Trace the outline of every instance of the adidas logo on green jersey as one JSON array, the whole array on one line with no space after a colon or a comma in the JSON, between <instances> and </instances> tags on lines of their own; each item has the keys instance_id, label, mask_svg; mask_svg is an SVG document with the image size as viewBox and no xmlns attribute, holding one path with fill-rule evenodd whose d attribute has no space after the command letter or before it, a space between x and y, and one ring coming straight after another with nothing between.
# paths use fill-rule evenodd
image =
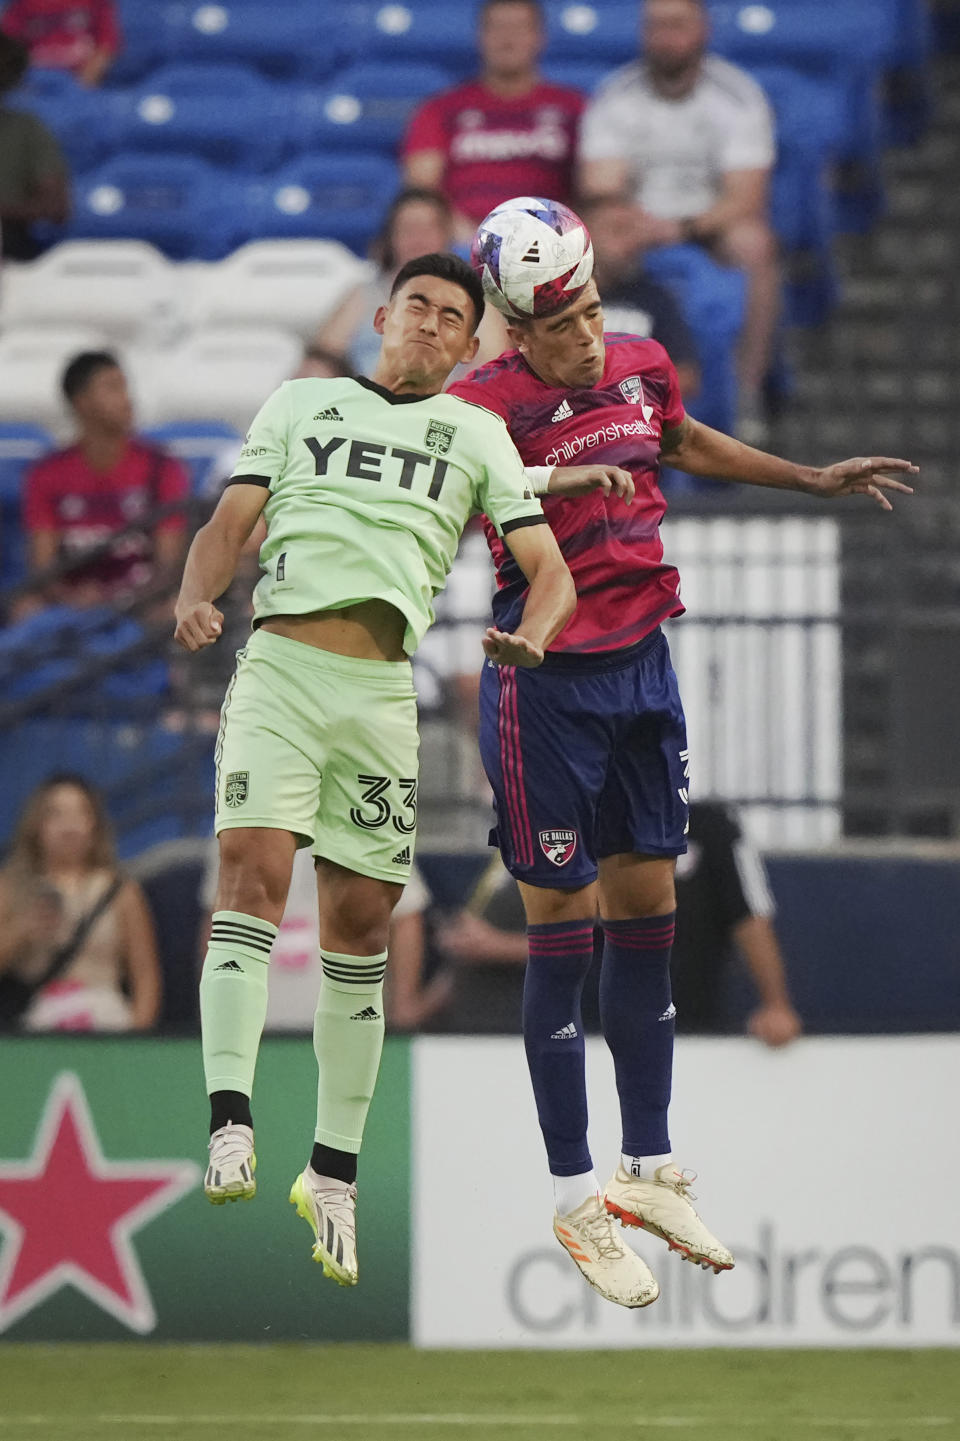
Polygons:
<instances>
[{"instance_id":1,"label":"adidas logo on green jersey","mask_svg":"<svg viewBox=\"0 0 960 1441\"><path fill-rule=\"evenodd\" d=\"M338 408L334 406L323 410L314 415L314 421L333 421L342 422L343 418Z\"/></svg>"}]
</instances>

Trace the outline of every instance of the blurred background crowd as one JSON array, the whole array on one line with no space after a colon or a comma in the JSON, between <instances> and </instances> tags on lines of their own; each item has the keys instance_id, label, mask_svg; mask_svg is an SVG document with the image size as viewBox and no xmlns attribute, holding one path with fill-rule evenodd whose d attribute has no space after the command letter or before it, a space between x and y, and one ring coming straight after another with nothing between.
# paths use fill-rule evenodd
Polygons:
<instances>
[{"instance_id":1,"label":"blurred background crowd","mask_svg":"<svg viewBox=\"0 0 960 1441\"><path fill-rule=\"evenodd\" d=\"M958 430L960 7L952 0L776 0L761 4L658 0L489 0L483 4L105 0L10 0L0 21L0 1025L30 1029L189 1029L211 895L213 747L222 692L248 625L253 553L226 597L227 635L211 652L188 660L171 652L171 607L188 538L210 511L260 402L286 376L369 373L378 347L371 321L399 265L426 250L467 249L476 223L501 199L539 193L575 205L591 229L608 328L657 338L673 356L690 413L747 441L813 464L857 453L904 455L921 465L922 493L889 518L665 474L665 546L682 571L688 615L670 633L693 736L695 798L689 855L682 861L675 985L680 1026L702 1031L749 1030L767 1044L785 1044L802 1030L933 1029L960 1025L942 998L956 967L960 758L955 742L960 628L960 508L953 479ZM483 534L469 531L416 668L423 715L422 871L395 916L388 1015L397 1029L516 1031L526 947L514 883L484 851L489 802L473 739L479 648L492 582ZM318 978L312 877L302 855L272 966L271 1027L305 1028ZM495 313L483 321L480 359L500 353L507 336ZM925 985L903 993L905 952L924 968Z\"/></svg>"}]
</instances>

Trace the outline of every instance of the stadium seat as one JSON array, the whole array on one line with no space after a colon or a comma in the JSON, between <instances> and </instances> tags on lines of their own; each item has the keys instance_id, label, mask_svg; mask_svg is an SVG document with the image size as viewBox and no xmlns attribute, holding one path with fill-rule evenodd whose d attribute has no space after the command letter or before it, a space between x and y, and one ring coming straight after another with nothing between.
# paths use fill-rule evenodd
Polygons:
<instances>
[{"instance_id":1,"label":"stadium seat","mask_svg":"<svg viewBox=\"0 0 960 1441\"><path fill-rule=\"evenodd\" d=\"M197 158L175 155L160 156L126 153L116 156L77 182L74 195L75 213L68 230L72 238L138 238L151 242L172 259L191 257L217 259L229 248L230 232L223 218L229 212L232 178Z\"/></svg>"},{"instance_id":2,"label":"stadium seat","mask_svg":"<svg viewBox=\"0 0 960 1441\"><path fill-rule=\"evenodd\" d=\"M359 153L354 155L305 155L287 163L270 182L249 182L243 192L236 222L245 226L242 238L290 236L316 238L322 236L338 240L361 255L380 226L390 201L400 185L397 165L386 156Z\"/></svg>"},{"instance_id":3,"label":"stadium seat","mask_svg":"<svg viewBox=\"0 0 960 1441\"><path fill-rule=\"evenodd\" d=\"M293 99L291 114L294 131L303 136L303 148L381 150L394 154L402 139L412 112L423 99L449 87L455 78L448 72L431 65L410 63L366 62L349 67L322 88L308 87L299 88Z\"/></svg>"},{"instance_id":4,"label":"stadium seat","mask_svg":"<svg viewBox=\"0 0 960 1441\"><path fill-rule=\"evenodd\" d=\"M54 448L54 441L47 431L35 425L0 423L0 590L15 585L23 578L27 570L25 541L22 526L21 499L24 475L31 464Z\"/></svg>"},{"instance_id":5,"label":"stadium seat","mask_svg":"<svg viewBox=\"0 0 960 1441\"><path fill-rule=\"evenodd\" d=\"M592 94L611 73L614 66L610 62L601 60L592 61L552 60L548 58L542 66L543 76L551 83L576 89L588 95Z\"/></svg>"},{"instance_id":6,"label":"stadium seat","mask_svg":"<svg viewBox=\"0 0 960 1441\"><path fill-rule=\"evenodd\" d=\"M112 608L79 609L69 605L47 607L0 630L0 693L7 702L38 696L54 687L58 706L68 711L89 713L91 708L101 705L106 709L114 702L138 701L164 694L168 687L167 665L160 659L135 653L145 640L145 632L135 619L118 615ZM105 674L87 676L92 662L114 656L117 663Z\"/></svg>"},{"instance_id":7,"label":"stadium seat","mask_svg":"<svg viewBox=\"0 0 960 1441\"><path fill-rule=\"evenodd\" d=\"M193 495L213 495L218 480L229 474L242 443L242 433L227 423L211 421L177 421L152 427L142 432L144 439L156 443L177 457L189 470Z\"/></svg>"},{"instance_id":8,"label":"stadium seat","mask_svg":"<svg viewBox=\"0 0 960 1441\"><path fill-rule=\"evenodd\" d=\"M218 263L196 268L193 280L193 318L196 323L209 325L252 324L280 326L308 339L349 290L369 274L369 267L337 241L289 239L248 243Z\"/></svg>"},{"instance_id":9,"label":"stadium seat","mask_svg":"<svg viewBox=\"0 0 960 1441\"><path fill-rule=\"evenodd\" d=\"M143 241L69 241L52 248L33 262L6 269L0 300L0 318L5 326L89 325L103 332L112 341L123 342L138 334L157 337L173 327L179 306L177 271L159 251Z\"/></svg>"},{"instance_id":10,"label":"stadium seat","mask_svg":"<svg viewBox=\"0 0 960 1441\"><path fill-rule=\"evenodd\" d=\"M53 133L63 149L72 170L77 171L88 169L109 153L113 145L113 118L110 104L90 89L81 85L66 71L35 69L29 71L23 82L11 96L12 108L28 111L39 117Z\"/></svg>"},{"instance_id":11,"label":"stadium seat","mask_svg":"<svg viewBox=\"0 0 960 1441\"><path fill-rule=\"evenodd\" d=\"M64 364L79 351L104 348L109 342L105 332L81 327L47 327L25 326L0 333L0 422L41 425L62 433L66 420L66 411L59 387Z\"/></svg>"},{"instance_id":12,"label":"stadium seat","mask_svg":"<svg viewBox=\"0 0 960 1441\"><path fill-rule=\"evenodd\" d=\"M745 305L745 281L741 272L718 264L697 246L675 246L652 251L645 257L645 268L652 278L668 286L677 296L697 343L702 381L700 394L690 406L691 413L706 423L725 431L732 430L736 412L737 389L733 358L736 341L742 325Z\"/></svg>"},{"instance_id":13,"label":"stadium seat","mask_svg":"<svg viewBox=\"0 0 960 1441\"><path fill-rule=\"evenodd\" d=\"M855 69L866 68L875 72L896 60L900 0L844 0L841 5L832 0L770 0L766 3L726 3L710 4L712 48L738 63L784 63L819 73L833 69L838 62Z\"/></svg>"},{"instance_id":14,"label":"stadium seat","mask_svg":"<svg viewBox=\"0 0 960 1441\"><path fill-rule=\"evenodd\" d=\"M113 0L117 7L122 36L120 51L107 71L104 83L107 88L124 87L137 83L150 69L164 61L168 56L171 22L176 16L179 6L158 4L156 0Z\"/></svg>"},{"instance_id":15,"label":"stadium seat","mask_svg":"<svg viewBox=\"0 0 960 1441\"><path fill-rule=\"evenodd\" d=\"M156 423L186 420L218 421L244 433L267 396L298 367L302 351L299 339L286 331L261 327L210 328L193 333L184 342L159 356L152 375L153 413Z\"/></svg>"},{"instance_id":16,"label":"stadium seat","mask_svg":"<svg viewBox=\"0 0 960 1441\"><path fill-rule=\"evenodd\" d=\"M347 27L323 13L324 6L291 3L269 4L246 0L235 3L223 2L180 5L170 19L169 52L172 58L207 61L243 61L272 76L288 78L298 75L320 78L336 68L346 56Z\"/></svg>"},{"instance_id":17,"label":"stadium seat","mask_svg":"<svg viewBox=\"0 0 960 1441\"><path fill-rule=\"evenodd\" d=\"M137 89L116 101L114 130L119 145L125 149L197 155L216 164L262 170L280 162L286 143L288 101L283 91L243 65L170 64L150 74Z\"/></svg>"},{"instance_id":18,"label":"stadium seat","mask_svg":"<svg viewBox=\"0 0 960 1441\"><path fill-rule=\"evenodd\" d=\"M636 57L638 42L638 7L634 0L602 0L598 3L572 3L568 0L553 0L546 7L548 40L546 52L546 62L558 61L594 63L605 62L608 68L625 64Z\"/></svg>"},{"instance_id":19,"label":"stadium seat","mask_svg":"<svg viewBox=\"0 0 960 1441\"><path fill-rule=\"evenodd\" d=\"M476 25L475 9L472 5L454 3L439 5L429 0L408 0L404 3L389 3L344 5L342 12L345 39L351 54L358 59L381 61L394 65L405 62L440 64L460 80L477 70Z\"/></svg>"}]
</instances>

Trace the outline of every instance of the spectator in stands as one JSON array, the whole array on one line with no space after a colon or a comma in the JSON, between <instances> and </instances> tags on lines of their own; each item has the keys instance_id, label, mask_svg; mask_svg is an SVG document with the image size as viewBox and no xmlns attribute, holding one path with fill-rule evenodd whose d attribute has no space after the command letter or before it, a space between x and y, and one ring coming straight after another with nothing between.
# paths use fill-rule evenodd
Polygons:
<instances>
[{"instance_id":1,"label":"spectator in stands","mask_svg":"<svg viewBox=\"0 0 960 1441\"><path fill-rule=\"evenodd\" d=\"M479 78L428 99L413 115L403 147L406 184L443 191L454 209L457 237L468 243L478 222L499 202L518 195L544 195L563 202L570 200L576 134L585 99L578 90L546 83L539 74L538 63L545 41L544 11L537 0L487 0L480 6L478 34L481 68Z\"/></svg>"},{"instance_id":2,"label":"spectator in stands","mask_svg":"<svg viewBox=\"0 0 960 1441\"><path fill-rule=\"evenodd\" d=\"M12 977L22 985L26 1006L18 1021L26 1030L146 1030L154 1025L159 1015L161 988L153 921L139 885L118 871L111 835L99 794L79 776L58 775L41 784L28 799L21 814L7 862L0 871L0 981Z\"/></svg>"},{"instance_id":3,"label":"spectator in stands","mask_svg":"<svg viewBox=\"0 0 960 1441\"><path fill-rule=\"evenodd\" d=\"M8 107L3 100L22 80L28 65L28 52L22 44L0 32L0 241L3 256L8 259L27 260L34 258L40 248L32 232L32 225L39 220L62 225L70 215L70 199L68 167L57 140L42 120L27 111Z\"/></svg>"},{"instance_id":4,"label":"spectator in stands","mask_svg":"<svg viewBox=\"0 0 960 1441\"><path fill-rule=\"evenodd\" d=\"M603 302L605 328L610 331L623 331L656 340L664 346L676 368L682 394L686 400L698 391L700 382L699 364L694 340L679 304L669 290L645 275L643 265L643 243L633 207L625 200L606 195L581 204L580 213L590 231L595 255L594 274Z\"/></svg>"},{"instance_id":5,"label":"spectator in stands","mask_svg":"<svg viewBox=\"0 0 960 1441\"><path fill-rule=\"evenodd\" d=\"M356 373L371 374L379 354L380 340L372 325L376 311L388 302L391 285L398 270L410 260L427 253L448 251L454 247L453 218L449 202L436 191L414 187L400 191L391 203L380 232L371 249L371 257L377 268L375 273L348 293L337 309L318 330L314 345L345 357ZM480 344L474 365L478 365L500 353L508 344L505 323L496 310L488 305L478 331ZM454 378L459 378L460 370L454 372Z\"/></svg>"},{"instance_id":6,"label":"spectator in stands","mask_svg":"<svg viewBox=\"0 0 960 1441\"><path fill-rule=\"evenodd\" d=\"M46 599L80 605L119 603L147 585L156 585L179 574L186 541L186 514L181 508L154 522L151 515L159 508L184 503L189 495L189 478L178 460L133 436L133 410L125 376L112 352L83 352L71 359L62 376L62 390L76 420L79 434L76 444L45 458L32 467L25 480L24 519L28 535L30 568L34 576L117 535L116 544L88 562L79 564L45 590Z\"/></svg>"},{"instance_id":7,"label":"spectator in stands","mask_svg":"<svg viewBox=\"0 0 960 1441\"><path fill-rule=\"evenodd\" d=\"M0 19L0 29L27 45L31 63L34 67L70 71L81 84L93 87L99 85L121 46L114 0L10 0Z\"/></svg>"},{"instance_id":8,"label":"spectator in stands","mask_svg":"<svg viewBox=\"0 0 960 1441\"><path fill-rule=\"evenodd\" d=\"M677 924L671 967L673 997L677 1010L677 1030L705 1033L726 1031L723 978L738 952L745 960L760 1001L748 1018L747 1030L769 1046L781 1046L798 1037L803 1026L790 998L783 960L773 926L774 905L761 856L744 836L737 820L720 804L698 803L691 805L687 853L677 859Z\"/></svg>"},{"instance_id":9,"label":"spectator in stands","mask_svg":"<svg viewBox=\"0 0 960 1441\"><path fill-rule=\"evenodd\" d=\"M748 283L748 300L739 356L740 416L736 432L748 443L763 445L766 433L763 393L780 306L780 281L777 248L768 217L768 194L775 149L772 113L762 89L746 72L707 52L709 21L704 0L648 0L643 9L642 58L616 71L601 87L585 112L579 148L579 186L585 196L609 195L633 201L643 243L649 247L694 242L707 248L718 260L744 269Z\"/></svg>"},{"instance_id":10,"label":"spectator in stands","mask_svg":"<svg viewBox=\"0 0 960 1441\"><path fill-rule=\"evenodd\" d=\"M759 1002L747 1019L747 1032L772 1048L786 1044L800 1035L803 1026L790 998L784 964L772 922L774 907L761 857L743 836L738 823L722 805L695 802L690 808L689 850L678 859L676 937L670 965L678 1031L719 1034L727 1031L724 978L738 954L746 961ZM524 914L517 887L496 856L484 871L465 908L438 930L440 951L455 965L453 1000L446 1024L453 1030L518 1032L526 959ZM599 1029L597 958L584 990L584 1024L591 1030Z\"/></svg>"}]
</instances>

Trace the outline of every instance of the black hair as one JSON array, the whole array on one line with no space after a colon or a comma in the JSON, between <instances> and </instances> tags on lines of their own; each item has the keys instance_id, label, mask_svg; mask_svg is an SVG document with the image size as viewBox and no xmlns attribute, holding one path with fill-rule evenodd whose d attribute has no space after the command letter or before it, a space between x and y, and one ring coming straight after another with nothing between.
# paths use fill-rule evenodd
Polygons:
<instances>
[{"instance_id":1,"label":"black hair","mask_svg":"<svg viewBox=\"0 0 960 1441\"><path fill-rule=\"evenodd\" d=\"M444 195L437 191L422 187L406 187L398 192L391 202L379 231L371 247L371 256L388 272L394 268L396 260L392 244L392 230L398 214L406 205L415 203L432 205L447 223L448 228L452 228L452 207Z\"/></svg>"},{"instance_id":2,"label":"black hair","mask_svg":"<svg viewBox=\"0 0 960 1441\"><path fill-rule=\"evenodd\" d=\"M29 67L29 49L18 40L0 31L0 95L15 88L23 78Z\"/></svg>"},{"instance_id":3,"label":"black hair","mask_svg":"<svg viewBox=\"0 0 960 1441\"><path fill-rule=\"evenodd\" d=\"M406 282L418 276L431 276L453 283L465 291L472 303L474 310L474 323L471 329L475 332L483 317L485 306L482 284L478 276L467 262L452 253L432 253L410 260L399 270L392 284L390 294L391 299Z\"/></svg>"},{"instance_id":4,"label":"black hair","mask_svg":"<svg viewBox=\"0 0 960 1441\"><path fill-rule=\"evenodd\" d=\"M108 351L85 351L74 356L65 367L61 379L61 390L68 402L73 402L82 392L98 372L106 368L119 367L119 362L114 354Z\"/></svg>"}]
</instances>

